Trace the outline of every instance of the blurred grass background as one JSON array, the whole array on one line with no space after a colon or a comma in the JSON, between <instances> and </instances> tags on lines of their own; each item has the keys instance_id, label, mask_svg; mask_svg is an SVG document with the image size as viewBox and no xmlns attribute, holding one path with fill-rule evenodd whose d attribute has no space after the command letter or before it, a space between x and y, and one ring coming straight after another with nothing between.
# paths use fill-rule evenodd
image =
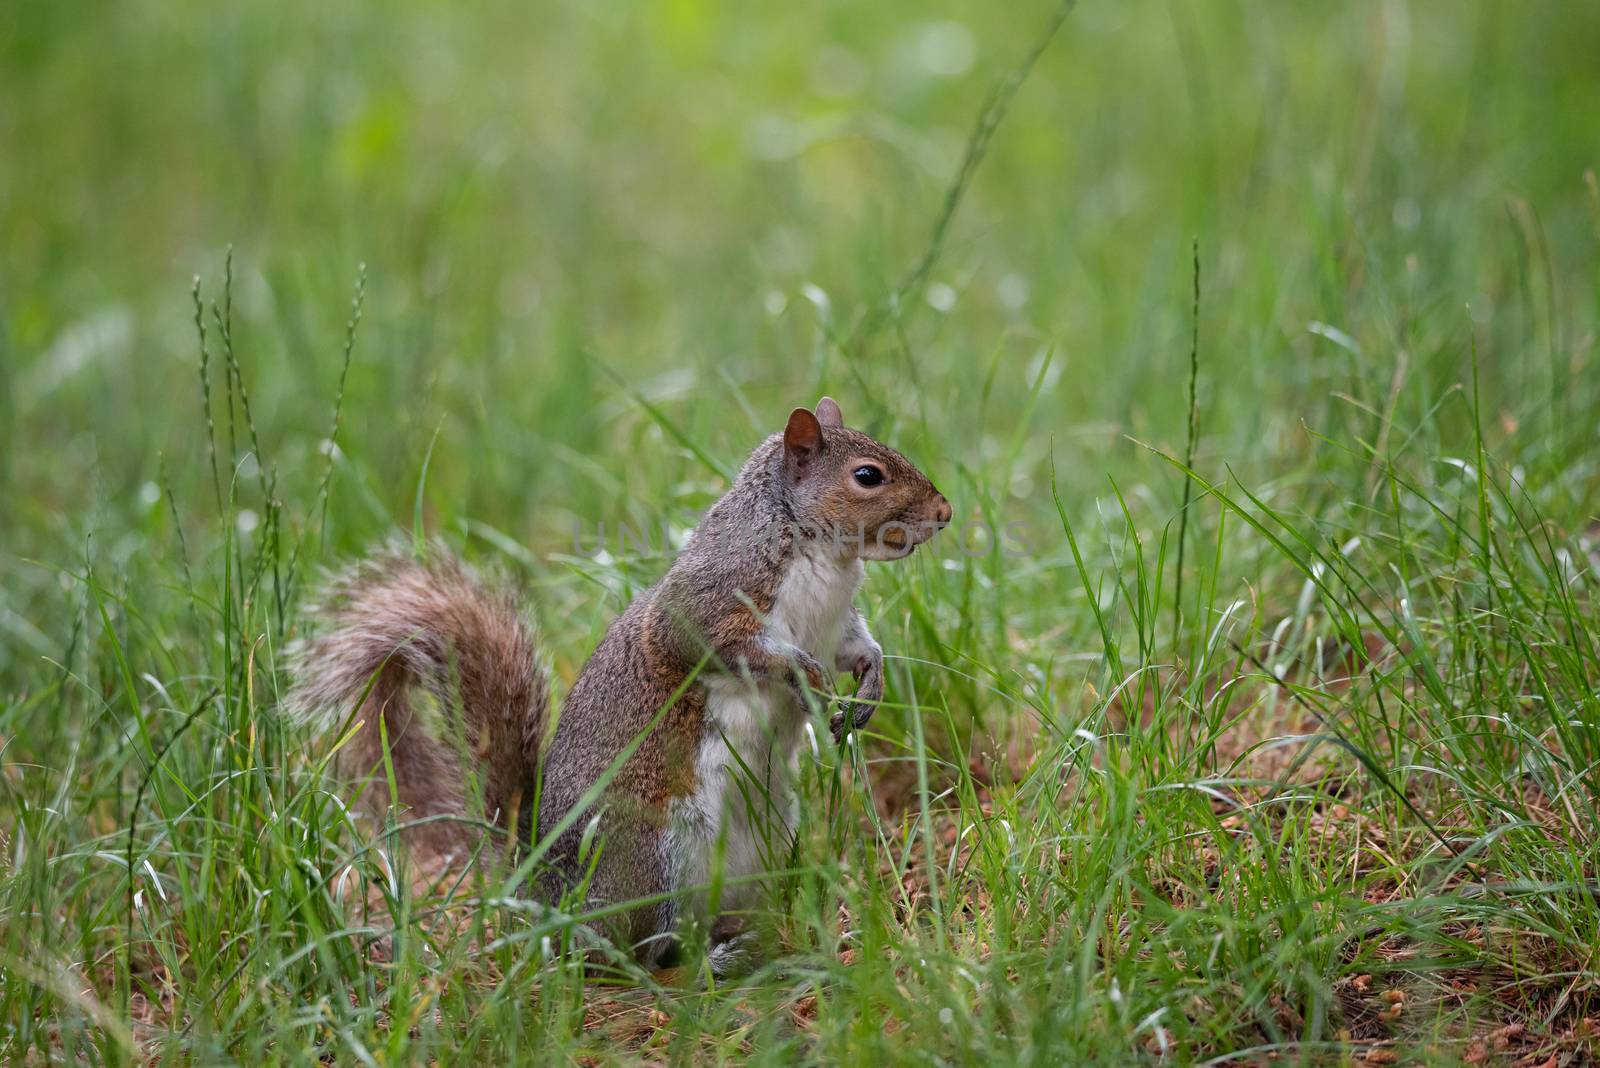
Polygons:
<instances>
[{"instance_id":1,"label":"blurred grass background","mask_svg":"<svg viewBox=\"0 0 1600 1068\"><path fill-rule=\"evenodd\" d=\"M254 545L270 512L242 421L231 461L216 397L223 478L237 464L237 507L213 501L190 287L221 301L226 250L233 247L233 344L289 542L307 530L307 560L328 563L412 523L418 499L427 528L523 572L560 678L569 681L607 620L665 559L571 560L573 529L688 515L726 487L700 453L729 469L794 406L831 392L848 418L919 461L967 518L1028 522L1035 550L1025 562L945 555L875 572L863 601L888 651L1028 689L1039 708L1104 711L1101 634L1090 604L1154 573L1146 552L1177 513L1183 484L1171 466L1130 439L1181 455L1187 421L1192 240L1198 239L1201 277L1198 471L1239 481L1328 541L1366 533L1378 582L1462 550L1462 532L1409 504L1419 528L1390 545L1383 465L1403 467L1443 513L1471 516L1472 357L1480 369L1483 429L1497 471L1515 474L1553 528L1579 536L1593 524L1600 479L1594 335L1600 288L1596 115L1600 115L1600 6L1556 2L1082 3L1017 95L965 194L928 281L888 315L874 315L922 256L987 95L1037 42L1054 5L628 3L602 6L484 3L20 3L0 13L0 728L15 798L78 791L69 839L115 829L137 770L112 710L132 669L192 688L219 643L182 596L191 569L205 613L224 600L229 527ZM1206 604L1247 597L1265 625L1306 597L1291 560L1205 506L1195 517ZM947 682L953 735L975 721L1001 740L1032 739L1033 722L971 680ZM366 296L348 379L325 540L314 508L359 264ZM1050 492L1052 464L1065 511L1106 588L1085 598ZM40 786L18 767L68 752L101 775ZM945 686L946 677L910 661L895 667L901 699ZM1161 658L1136 607L1112 628L1136 631L1143 665ZM83 947L104 945L103 917L74 912ZM227 381L208 303L212 385ZM108 600L79 581L89 562Z\"/></svg>"},{"instance_id":2,"label":"blurred grass background","mask_svg":"<svg viewBox=\"0 0 1600 1068\"><path fill-rule=\"evenodd\" d=\"M263 438L290 499L315 481L356 264L369 265L369 301L350 381L344 447L373 487L373 510L335 509L339 544L355 545L392 514L404 521L431 436L434 503L542 546L567 526L704 492L707 472L686 461L621 386L640 392L730 463L793 404L831 388L862 425L892 436L946 483L985 475L1046 349L1056 350L1007 507L1033 508L1050 437L1068 490L1103 494L1103 475L1176 484L1121 435L1172 446L1184 433L1190 235L1202 242L1205 451L1261 474L1310 449L1302 423L1341 438L1374 425L1342 392L1383 411L1402 350L1408 357L1399 415L1417 417L1463 376L1468 321L1475 323L1487 388L1520 425L1565 419L1576 436L1594 397L1586 367L1594 306L1593 116L1600 110L1600 12L1570 4L1084 4L1012 108L957 217L926 302L849 353L831 345L916 262L984 96L1035 40L1050 6L834 5L755 9L696 2L617 6L407 4L384 9L292 2L204 9L182 4L12 5L1 46L0 221L4 225L5 483L11 551L55 559L76 549L96 513L126 525L164 453L182 505L204 484L197 451L199 397L188 285L200 273L215 297L225 245L236 247L239 353ZM1344 331L1346 347L1307 332L1314 320ZM977 399L994 365L986 422Z\"/></svg>"}]
</instances>

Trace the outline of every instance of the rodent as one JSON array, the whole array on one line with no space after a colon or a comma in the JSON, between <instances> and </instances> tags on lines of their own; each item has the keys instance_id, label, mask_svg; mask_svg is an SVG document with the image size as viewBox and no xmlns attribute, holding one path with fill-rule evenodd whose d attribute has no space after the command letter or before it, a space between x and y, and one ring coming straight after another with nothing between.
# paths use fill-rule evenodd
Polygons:
<instances>
[{"instance_id":1,"label":"rodent","mask_svg":"<svg viewBox=\"0 0 1600 1068\"><path fill-rule=\"evenodd\" d=\"M597 804L599 856L580 854L592 813L585 811L557 838L532 893L552 902L587 874L589 905L671 895L615 916L606 932L648 966L665 965L676 954L678 926L689 916L712 925L712 969L727 973L740 965L739 923L714 923L704 896L722 834L721 910L730 917L749 904L763 861L755 822L771 816L793 829L793 783L807 715L805 689L826 695L833 671L855 675L857 692L830 720L836 738L867 723L884 690L882 652L853 603L866 561L906 557L951 520L951 505L922 472L899 452L844 424L838 404L824 396L814 410L795 408L784 429L757 446L724 496L708 511L659 583L640 593L610 627L580 672L549 734L549 682L536 654L535 635L514 596L491 588L442 550L421 563L404 551L386 551L333 581L317 614L326 630L294 648L290 709L331 731L361 699L361 726L337 754L341 772L367 782L365 793L378 807L389 804L380 715L412 848L464 855L481 832L465 820L468 769L481 781L485 805L515 848L555 827L667 704L661 719L616 773ZM414 687L434 694L442 721L431 728L412 697ZM771 799L772 813L751 813L746 799ZM743 773L762 779L760 791L740 788Z\"/></svg>"}]
</instances>

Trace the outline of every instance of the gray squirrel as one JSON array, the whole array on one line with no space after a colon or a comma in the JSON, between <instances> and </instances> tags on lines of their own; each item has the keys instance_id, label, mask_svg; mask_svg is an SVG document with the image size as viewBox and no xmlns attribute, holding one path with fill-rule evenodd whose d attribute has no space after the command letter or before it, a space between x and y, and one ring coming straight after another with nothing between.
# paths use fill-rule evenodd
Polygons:
<instances>
[{"instance_id":1,"label":"gray squirrel","mask_svg":"<svg viewBox=\"0 0 1600 1068\"><path fill-rule=\"evenodd\" d=\"M536 840L565 817L633 741L662 716L610 781L593 812L583 811L556 840L532 893L550 902L587 876L588 904L662 898L615 915L606 932L647 967L671 964L684 919L710 922L713 970L730 972L743 952L738 920L720 925L701 889L721 874L720 908L730 917L751 903L754 875L765 870L754 802L759 797L789 829L795 824L793 779L805 737L807 693L828 694L832 672L853 674L858 689L830 721L836 738L866 725L884 691L882 651L852 603L868 560L901 559L951 521L951 506L923 473L898 452L844 425L838 404L824 396L814 410L795 408L782 431L756 447L726 494L707 512L660 583L640 593L611 625L573 685L549 734L549 680L536 655L534 632L513 595L491 589L449 554L436 550L425 563L400 550L383 552L332 581L315 613L325 630L295 646L290 710L331 733L361 699L360 727L337 754L341 773L366 782L365 796L380 809L390 804L382 729L411 848L437 855L466 855L480 832L467 820L465 760L473 762L486 807L514 845ZM412 691L431 692L445 721L432 726ZM744 773L760 780L757 792L736 781ZM590 853L583 837L598 812Z\"/></svg>"}]
</instances>

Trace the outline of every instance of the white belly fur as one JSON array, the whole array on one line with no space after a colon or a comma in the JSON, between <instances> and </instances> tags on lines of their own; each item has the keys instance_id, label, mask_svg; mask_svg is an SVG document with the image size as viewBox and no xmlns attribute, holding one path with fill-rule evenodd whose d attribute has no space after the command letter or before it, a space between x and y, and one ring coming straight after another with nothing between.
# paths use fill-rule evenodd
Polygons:
<instances>
[{"instance_id":1,"label":"white belly fur","mask_svg":"<svg viewBox=\"0 0 1600 1068\"><path fill-rule=\"evenodd\" d=\"M696 755L696 792L672 803L665 843L676 887L709 885L719 838L723 838L721 872L726 881L784 865L796 816L793 784L805 721L804 711L795 707L786 686L718 674L705 680L709 732ZM830 668L850 614L852 598L865 572L859 560L803 555L796 558L781 582L765 624L770 636L803 649ZM758 887L753 882L723 886L719 903L723 909L744 907L755 897Z\"/></svg>"}]
</instances>

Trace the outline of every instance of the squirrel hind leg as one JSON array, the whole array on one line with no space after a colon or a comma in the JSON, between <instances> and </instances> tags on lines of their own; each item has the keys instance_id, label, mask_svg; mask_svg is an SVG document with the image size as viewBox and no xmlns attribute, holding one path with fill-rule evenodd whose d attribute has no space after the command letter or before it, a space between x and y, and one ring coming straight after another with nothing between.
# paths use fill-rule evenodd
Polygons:
<instances>
[{"instance_id":1,"label":"squirrel hind leg","mask_svg":"<svg viewBox=\"0 0 1600 1068\"><path fill-rule=\"evenodd\" d=\"M757 932L740 929L730 934L721 934L714 929L713 936L706 948L704 961L717 981L737 979L749 974L765 956ZM648 944L636 947L640 961L649 969L659 982L670 986L690 982L701 967L687 954L682 938L673 933L661 933L651 937Z\"/></svg>"},{"instance_id":2,"label":"squirrel hind leg","mask_svg":"<svg viewBox=\"0 0 1600 1068\"><path fill-rule=\"evenodd\" d=\"M720 917L713 925L707 956L711 972L719 980L736 979L751 972L763 956L761 941L758 932L738 923L724 923L725 917Z\"/></svg>"}]
</instances>

